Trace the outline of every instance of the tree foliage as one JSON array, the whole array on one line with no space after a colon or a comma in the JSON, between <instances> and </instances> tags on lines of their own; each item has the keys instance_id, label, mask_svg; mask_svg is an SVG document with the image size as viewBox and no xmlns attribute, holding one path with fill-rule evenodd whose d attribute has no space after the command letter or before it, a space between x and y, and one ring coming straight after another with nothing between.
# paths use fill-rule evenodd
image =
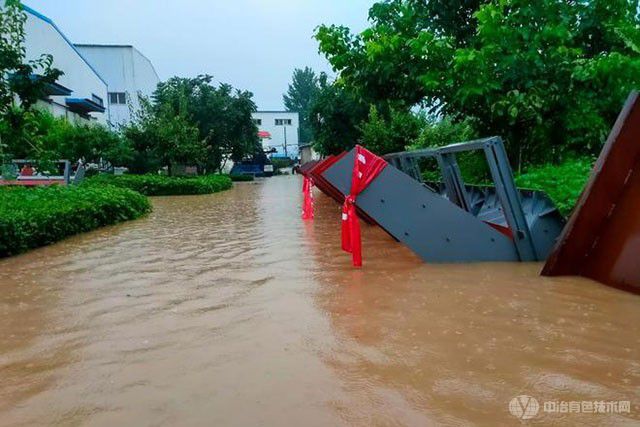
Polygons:
<instances>
[{"instance_id":1,"label":"tree foliage","mask_svg":"<svg viewBox=\"0 0 640 427\"><path fill-rule=\"evenodd\" d=\"M29 132L34 125L34 118L29 109L45 94L45 86L54 82L64 73L53 67L53 59L51 55L43 55L39 58L27 61L25 58L26 52L24 45L24 27L27 17L19 0L5 0L4 5L0 5L0 163L8 156L7 150L18 145L24 145L39 151L38 142L33 140Z\"/></svg>"},{"instance_id":2,"label":"tree foliage","mask_svg":"<svg viewBox=\"0 0 640 427\"><path fill-rule=\"evenodd\" d=\"M24 45L24 26L27 18L19 0L5 0L5 5L0 7L0 114L6 113L10 107L14 105L14 99L18 98L23 109L27 110L39 99L43 96L45 86L50 83L54 83L63 73L52 66L53 62L52 56L45 54L35 60L25 61L26 51Z\"/></svg>"},{"instance_id":3,"label":"tree foliage","mask_svg":"<svg viewBox=\"0 0 640 427\"><path fill-rule=\"evenodd\" d=\"M367 117L369 108L359 97L339 82L329 82L325 74L320 76L320 91L310 112L311 127L314 137L314 148L323 155L338 154L345 150L351 149L360 139L362 132L360 126Z\"/></svg>"},{"instance_id":4,"label":"tree foliage","mask_svg":"<svg viewBox=\"0 0 640 427\"><path fill-rule=\"evenodd\" d=\"M640 84L640 21L638 17L638 0L529 0L446 1L388 0L374 4L370 11L370 27L359 34L353 34L343 26L320 26L315 34L322 52L327 57L345 88L367 103L407 109L419 105L455 121L472 119L479 134L485 136L497 134L505 138L512 160L538 162L561 158L565 152L596 153L629 91Z\"/></svg>"},{"instance_id":5,"label":"tree foliage","mask_svg":"<svg viewBox=\"0 0 640 427\"><path fill-rule=\"evenodd\" d=\"M252 120L252 113L256 111L251 92L238 90L227 84L212 85L213 77L208 75L202 75L194 78L185 78L175 77L159 84L153 95L153 111L155 115L166 115L184 118L192 123L197 130L197 145L204 147L204 158L202 164L208 171L218 170L227 157L237 162L246 157L258 154L262 151L257 134L257 129ZM198 156L190 160L201 165Z\"/></svg>"},{"instance_id":6,"label":"tree foliage","mask_svg":"<svg viewBox=\"0 0 640 427\"><path fill-rule=\"evenodd\" d=\"M299 112L300 116L300 143L306 143L312 141L312 132L309 115L315 101L318 96L320 89L318 76L311 68L307 67L303 69L295 69L293 73L292 81L289 85L287 93L283 95L283 100L287 111L292 111Z\"/></svg>"},{"instance_id":7,"label":"tree foliage","mask_svg":"<svg viewBox=\"0 0 640 427\"><path fill-rule=\"evenodd\" d=\"M154 105L147 99L141 97L141 108L137 113L134 121L122 129L125 139L129 141L134 152L133 160L129 166L130 170L135 173L155 172L161 167L167 167L170 174L175 165L184 164L203 166L206 161L206 148L204 141L200 140L196 126L190 122L186 112L186 101L183 97L176 106L175 112L169 105Z\"/></svg>"},{"instance_id":8,"label":"tree foliage","mask_svg":"<svg viewBox=\"0 0 640 427\"><path fill-rule=\"evenodd\" d=\"M106 162L115 165L122 165L127 163L133 158L133 151L128 141L123 138L117 133L99 124L75 124L70 122L65 118L52 116L49 112L34 109L25 111L17 107L12 107L5 114L5 119L0 122L0 137L6 143L4 148L6 156L10 158L33 159L44 161L48 160L67 159L73 161L80 159L92 163Z\"/></svg>"},{"instance_id":9,"label":"tree foliage","mask_svg":"<svg viewBox=\"0 0 640 427\"><path fill-rule=\"evenodd\" d=\"M372 104L367 121L363 122L361 127L362 135L361 144L377 154L382 155L395 152L404 151L409 142L416 140L425 124L425 118L421 115L416 114L400 110L391 110L388 115L388 119L381 115L376 107Z\"/></svg>"},{"instance_id":10,"label":"tree foliage","mask_svg":"<svg viewBox=\"0 0 640 427\"><path fill-rule=\"evenodd\" d=\"M154 172L161 167L168 167L171 174L173 166L178 164L198 166L201 171L212 172L219 170L227 159L238 161L250 156L263 155L257 136L257 130L252 120L252 113L256 108L250 92L236 90L228 84L212 85L212 76L204 75L193 78L185 78L175 77L159 84L151 99L141 98L142 106L133 123L122 129L124 135L131 142L134 152L134 159L129 168L136 173Z\"/></svg>"}]
</instances>

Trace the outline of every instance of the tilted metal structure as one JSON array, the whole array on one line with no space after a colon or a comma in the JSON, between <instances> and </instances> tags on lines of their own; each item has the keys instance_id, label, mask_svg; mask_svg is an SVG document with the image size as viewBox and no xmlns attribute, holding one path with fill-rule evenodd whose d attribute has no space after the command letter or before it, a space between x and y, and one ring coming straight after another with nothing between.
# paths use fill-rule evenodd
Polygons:
<instances>
[{"instance_id":1,"label":"tilted metal structure","mask_svg":"<svg viewBox=\"0 0 640 427\"><path fill-rule=\"evenodd\" d=\"M390 154L384 158L394 167L386 167L357 198L356 204L360 213L381 227L396 239L406 245L426 261L433 262L532 261L544 260L553 246L564 225L564 219L545 194L537 191L519 190L515 187L511 169L501 139L495 137L439 148ZM353 150L335 160L319 174L322 184L321 189L332 196L349 194L355 154ZM465 185L456 158L457 154L475 150L483 150L495 186L480 187ZM436 158L444 180L434 188L423 182L419 165L421 158ZM307 170L311 176L322 162Z\"/></svg>"},{"instance_id":2,"label":"tilted metal structure","mask_svg":"<svg viewBox=\"0 0 640 427\"><path fill-rule=\"evenodd\" d=\"M640 95L634 91L630 95L613 128L573 213L543 271L545 276L578 275L588 277L609 285L640 293L640 195Z\"/></svg>"}]
</instances>

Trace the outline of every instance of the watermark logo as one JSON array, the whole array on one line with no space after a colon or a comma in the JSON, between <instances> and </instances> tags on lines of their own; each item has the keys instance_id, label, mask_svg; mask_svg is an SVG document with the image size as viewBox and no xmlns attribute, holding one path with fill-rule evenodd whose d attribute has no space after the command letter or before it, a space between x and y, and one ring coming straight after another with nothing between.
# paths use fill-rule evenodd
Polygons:
<instances>
[{"instance_id":1,"label":"watermark logo","mask_svg":"<svg viewBox=\"0 0 640 427\"><path fill-rule=\"evenodd\" d=\"M541 411L546 414L562 414L571 413L594 414L629 414L631 411L631 401L544 401L542 407L536 398L526 395L520 395L513 398L509 403L508 409L511 414L521 420L528 420L537 416Z\"/></svg>"},{"instance_id":2,"label":"watermark logo","mask_svg":"<svg viewBox=\"0 0 640 427\"><path fill-rule=\"evenodd\" d=\"M509 405L509 410L512 415L522 420L526 420L531 419L537 416L539 412L540 408L539 402L534 397L526 395L515 396L510 402Z\"/></svg>"}]
</instances>

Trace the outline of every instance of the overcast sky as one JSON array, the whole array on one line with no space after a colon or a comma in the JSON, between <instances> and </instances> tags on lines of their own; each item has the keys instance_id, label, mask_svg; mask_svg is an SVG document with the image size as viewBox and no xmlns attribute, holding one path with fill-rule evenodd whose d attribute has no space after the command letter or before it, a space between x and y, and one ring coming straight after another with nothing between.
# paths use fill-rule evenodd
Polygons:
<instances>
[{"instance_id":1,"label":"overcast sky","mask_svg":"<svg viewBox=\"0 0 640 427\"><path fill-rule=\"evenodd\" d=\"M367 11L374 0L178 0L172 1L150 0L24 0L24 3L52 19L73 43L132 44L151 60L162 81L174 75L185 76L211 74L218 80L253 92L259 109L283 109L282 94L286 89L294 68L308 66L320 71L331 71L327 62L317 54L317 43L312 38L315 27L323 23L345 25L359 32L366 26Z\"/></svg>"}]
</instances>

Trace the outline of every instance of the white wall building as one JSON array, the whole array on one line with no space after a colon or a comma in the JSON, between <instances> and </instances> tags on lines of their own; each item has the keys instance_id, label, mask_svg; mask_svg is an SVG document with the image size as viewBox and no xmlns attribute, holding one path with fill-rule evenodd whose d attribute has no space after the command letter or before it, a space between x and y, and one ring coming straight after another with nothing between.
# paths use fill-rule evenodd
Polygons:
<instances>
[{"instance_id":1,"label":"white wall building","mask_svg":"<svg viewBox=\"0 0 640 427\"><path fill-rule=\"evenodd\" d=\"M140 108L139 95L149 97L156 88L160 80L150 60L131 45L76 44L76 47L87 60L100 74L107 83L109 88L109 92L107 100L110 113L110 120L113 125L120 125L129 123L132 119L132 114Z\"/></svg>"},{"instance_id":2,"label":"white wall building","mask_svg":"<svg viewBox=\"0 0 640 427\"><path fill-rule=\"evenodd\" d=\"M265 151L272 150L276 152L268 156L272 157L288 157L294 159L299 157L299 112L275 111L259 111L251 115L258 128Z\"/></svg>"},{"instance_id":3,"label":"white wall building","mask_svg":"<svg viewBox=\"0 0 640 427\"><path fill-rule=\"evenodd\" d=\"M39 59L43 53L53 55L53 66L63 71L64 75L59 78L56 85L49 92L48 98L39 102L38 106L48 110L56 116L66 117L73 122L96 121L106 125L110 119L106 103L108 90L107 84L93 67L84 58L51 19L24 5L27 16L25 27L25 38L26 60Z\"/></svg>"}]
</instances>

